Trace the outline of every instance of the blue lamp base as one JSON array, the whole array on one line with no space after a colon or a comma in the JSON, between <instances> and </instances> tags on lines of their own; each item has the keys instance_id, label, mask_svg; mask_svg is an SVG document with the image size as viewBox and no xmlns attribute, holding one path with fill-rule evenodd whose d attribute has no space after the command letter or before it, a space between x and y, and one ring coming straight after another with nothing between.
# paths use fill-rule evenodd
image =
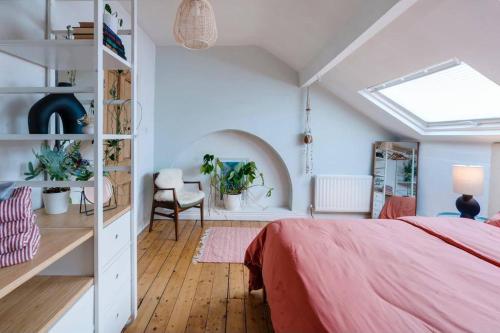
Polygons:
<instances>
[{"instance_id":1,"label":"blue lamp base","mask_svg":"<svg viewBox=\"0 0 500 333\"><path fill-rule=\"evenodd\" d=\"M478 202L474 199L472 195L463 195L457 199L456 202L456 206L458 210L461 213L460 217L464 218L475 219L475 217L479 214L480 210L480 206Z\"/></svg>"}]
</instances>

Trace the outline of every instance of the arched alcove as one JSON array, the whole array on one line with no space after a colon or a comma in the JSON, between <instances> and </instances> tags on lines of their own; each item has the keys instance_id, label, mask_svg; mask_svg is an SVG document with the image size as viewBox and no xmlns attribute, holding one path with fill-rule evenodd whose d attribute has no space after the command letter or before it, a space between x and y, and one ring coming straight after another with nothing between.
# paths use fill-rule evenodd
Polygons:
<instances>
[{"instance_id":1,"label":"arched alcove","mask_svg":"<svg viewBox=\"0 0 500 333\"><path fill-rule=\"evenodd\" d=\"M227 129L213 132L199 137L181 151L172 161L172 167L176 167L184 169L184 179L203 179L204 183L204 188L207 192L209 187L206 177L200 175L199 169L204 155L208 153L212 154L222 159L233 159L237 160L244 159L251 161L255 161L259 170L263 173L266 185L274 188L272 198L265 198L266 189L258 188L252 189L252 196L256 202L249 202L249 206L266 207L273 208L277 207L290 209L292 201L292 182L288 168L279 154L271 145L261 138L251 133L239 130Z\"/></svg>"}]
</instances>

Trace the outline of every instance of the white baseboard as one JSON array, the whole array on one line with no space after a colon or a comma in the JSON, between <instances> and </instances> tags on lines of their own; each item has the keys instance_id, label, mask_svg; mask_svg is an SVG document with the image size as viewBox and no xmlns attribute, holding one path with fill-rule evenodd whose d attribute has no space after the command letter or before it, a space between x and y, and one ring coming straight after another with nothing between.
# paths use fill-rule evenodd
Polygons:
<instances>
[{"instance_id":1,"label":"white baseboard","mask_svg":"<svg viewBox=\"0 0 500 333\"><path fill-rule=\"evenodd\" d=\"M221 209L212 209L210 212L205 210L205 220L212 220L216 221L225 220L260 221L271 221L286 218L308 218L307 214L296 212L283 208L271 208L264 210L255 210L229 211ZM198 209L191 209L180 214L180 219L189 220L199 220L200 217ZM164 217L157 215L155 218L163 219Z\"/></svg>"}]
</instances>

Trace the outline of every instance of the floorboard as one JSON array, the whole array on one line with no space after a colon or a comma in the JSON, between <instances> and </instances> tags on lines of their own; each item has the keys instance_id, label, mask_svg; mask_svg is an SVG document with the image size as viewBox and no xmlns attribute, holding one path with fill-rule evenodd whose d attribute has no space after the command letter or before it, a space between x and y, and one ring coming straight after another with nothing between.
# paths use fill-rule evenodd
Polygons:
<instances>
[{"instance_id":1,"label":"floorboard","mask_svg":"<svg viewBox=\"0 0 500 333\"><path fill-rule=\"evenodd\" d=\"M263 302L262 291L248 292L248 271L243 264L235 264L193 263L193 257L197 251L202 233L199 222L189 221L180 221L180 231L179 242L174 240L173 222L158 219L154 225L153 231L149 233L147 229L139 236L138 251L138 318L126 328L124 332L153 332L157 333L172 332L203 333L201 332L228 333L269 333L273 332L268 306ZM268 222L238 221L206 221L205 229L212 227L264 227Z\"/></svg>"}]
</instances>

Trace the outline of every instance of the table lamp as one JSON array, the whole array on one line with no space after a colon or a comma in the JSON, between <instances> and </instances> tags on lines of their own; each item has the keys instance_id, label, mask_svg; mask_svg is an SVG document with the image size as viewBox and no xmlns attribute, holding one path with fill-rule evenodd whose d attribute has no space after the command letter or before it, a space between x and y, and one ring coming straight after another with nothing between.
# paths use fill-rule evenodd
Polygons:
<instances>
[{"instance_id":1,"label":"table lamp","mask_svg":"<svg viewBox=\"0 0 500 333\"><path fill-rule=\"evenodd\" d=\"M474 219L480 213L480 205L472 196L482 194L484 185L484 168L480 166L453 165L453 191L462 195L456 201L456 206L461 215L460 217L465 218Z\"/></svg>"}]
</instances>

